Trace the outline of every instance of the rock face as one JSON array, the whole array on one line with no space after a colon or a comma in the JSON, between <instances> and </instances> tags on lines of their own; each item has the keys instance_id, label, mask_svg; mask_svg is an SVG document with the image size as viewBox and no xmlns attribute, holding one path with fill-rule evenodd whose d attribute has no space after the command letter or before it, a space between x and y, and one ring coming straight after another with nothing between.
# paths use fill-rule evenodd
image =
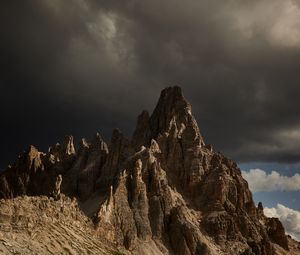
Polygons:
<instances>
[{"instance_id":1,"label":"rock face","mask_svg":"<svg viewBox=\"0 0 300 255\"><path fill-rule=\"evenodd\" d=\"M20 156L14 165L0 175L0 197L10 199L22 195L42 195L53 196L56 201L60 199L61 193L78 199L80 208L93 219L96 235L105 238L129 254L153 254L200 255L216 254L267 255L276 254L277 246L288 252L288 240L279 219L269 219L264 216L261 204L256 208L246 181L242 178L241 171L234 162L204 143L196 121L192 114L191 106L184 97L179 87L170 87L162 91L158 104L151 115L144 110L138 118L136 129L131 140L126 139L119 130L114 130L110 144L106 144L98 133L89 143L85 139L81 140L78 150L74 145L72 136L67 136L63 145L57 144L46 153L42 153L32 146L24 155Z\"/></svg>"}]
</instances>

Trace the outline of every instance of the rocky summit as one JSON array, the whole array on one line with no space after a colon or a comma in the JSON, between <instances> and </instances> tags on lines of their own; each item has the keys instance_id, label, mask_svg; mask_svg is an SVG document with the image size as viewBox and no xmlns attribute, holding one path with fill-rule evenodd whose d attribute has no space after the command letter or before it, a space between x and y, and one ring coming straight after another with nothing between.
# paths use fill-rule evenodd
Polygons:
<instances>
[{"instance_id":1,"label":"rocky summit","mask_svg":"<svg viewBox=\"0 0 300 255\"><path fill-rule=\"evenodd\" d=\"M0 254L121 254L158 255L162 254L187 255L213 255L217 254L248 255L300 254L299 244L286 236L283 226L278 219L264 217L262 203L256 207L247 183L243 178L236 163L205 143L192 112L191 106L184 97L179 87L170 87L163 90L156 107L151 115L145 110L139 115L132 139L128 139L117 129L113 131L110 143L106 143L98 133L89 141L82 139L76 147L72 136L66 136L63 142L50 147L48 152L41 152L32 145L14 164L0 174Z\"/></svg>"}]
</instances>

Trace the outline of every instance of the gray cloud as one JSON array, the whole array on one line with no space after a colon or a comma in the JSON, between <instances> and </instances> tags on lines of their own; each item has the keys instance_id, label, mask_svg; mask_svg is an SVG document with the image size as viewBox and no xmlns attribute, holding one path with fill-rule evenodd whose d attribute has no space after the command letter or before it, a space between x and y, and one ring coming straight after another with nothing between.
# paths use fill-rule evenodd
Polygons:
<instances>
[{"instance_id":1,"label":"gray cloud","mask_svg":"<svg viewBox=\"0 0 300 255\"><path fill-rule=\"evenodd\" d=\"M162 87L178 84L182 86L186 96L190 100L204 136L207 141L238 161L264 161L299 162L299 96L300 36L300 13L298 0L281 1L277 0L249 1L239 0L221 1L155 1L118 1L71 0L67 2L55 0L30 0L21 2L9 1L2 3L0 14L0 30L2 35L0 43L1 62L0 95L2 144L0 161L5 164L30 143L35 143L44 148L68 132L80 136L89 135L98 130L109 138L111 128L118 126L128 135L133 131L136 114L143 109L152 109Z\"/></svg>"}]
</instances>

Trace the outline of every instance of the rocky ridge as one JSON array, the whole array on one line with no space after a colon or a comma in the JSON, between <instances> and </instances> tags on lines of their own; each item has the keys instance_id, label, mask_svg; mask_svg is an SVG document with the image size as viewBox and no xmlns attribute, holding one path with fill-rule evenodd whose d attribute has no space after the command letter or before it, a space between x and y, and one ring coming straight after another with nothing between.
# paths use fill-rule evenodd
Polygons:
<instances>
[{"instance_id":1,"label":"rocky ridge","mask_svg":"<svg viewBox=\"0 0 300 255\"><path fill-rule=\"evenodd\" d=\"M31 196L45 196L52 197L54 203L66 196L77 199L82 212L93 221L94 236L109 241L126 254L167 254L190 255L214 254L269 255L279 253L282 249L289 255L289 242L279 219L269 219L264 216L261 203L256 207L246 181L242 178L241 171L234 162L215 150L212 146L206 145L192 112L191 106L184 97L179 87L171 87L163 90L156 107L151 115L147 111L143 111L138 118L136 129L131 140L125 138L119 130L114 130L108 146L98 133L90 142L82 139L78 147L74 146L73 137L67 136L64 142L51 147L47 153L40 152L33 146L16 160L14 165L0 175L0 197L4 203L9 203L10 199L26 195Z\"/></svg>"}]
</instances>

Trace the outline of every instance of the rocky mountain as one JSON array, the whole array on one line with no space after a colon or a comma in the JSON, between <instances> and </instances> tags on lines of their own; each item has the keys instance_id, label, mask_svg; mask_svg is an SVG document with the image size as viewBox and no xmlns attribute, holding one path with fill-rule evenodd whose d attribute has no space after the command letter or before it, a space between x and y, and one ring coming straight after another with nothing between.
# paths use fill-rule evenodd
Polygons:
<instances>
[{"instance_id":1,"label":"rocky mountain","mask_svg":"<svg viewBox=\"0 0 300 255\"><path fill-rule=\"evenodd\" d=\"M23 247L18 238L9 238L19 224L26 223L22 234L30 241L30 232L26 224L31 221L44 223L39 228L43 235L60 244L55 248L35 242L32 246L32 254L57 254L60 248L62 254L126 254L156 255L163 254L186 255L230 254L251 255L300 254L299 244L288 238L279 219L264 217L262 204L256 207L247 183L242 177L241 172L236 163L215 150L211 145L206 145L192 112L191 106L184 97L179 87L171 87L163 90L156 107L151 115L147 111L143 111L138 118L136 128L131 140L125 138L119 130L114 130L109 145L105 143L98 133L90 142L82 138L78 147L74 145L73 136L67 136L62 144L55 144L45 154L33 146L16 160L15 164L2 173L0 177L0 239L10 243L15 247ZM63 211L67 210L67 215L62 216L60 204L65 204ZM0 244L0 251L10 254L8 249L4 250ZM59 237L60 229L65 233L64 237ZM78 244L75 248L69 243L73 241ZM50 235L55 227L56 235ZM44 214L49 215L43 221ZM44 213L40 209L46 207ZM71 223L77 221L77 226Z\"/></svg>"}]
</instances>

